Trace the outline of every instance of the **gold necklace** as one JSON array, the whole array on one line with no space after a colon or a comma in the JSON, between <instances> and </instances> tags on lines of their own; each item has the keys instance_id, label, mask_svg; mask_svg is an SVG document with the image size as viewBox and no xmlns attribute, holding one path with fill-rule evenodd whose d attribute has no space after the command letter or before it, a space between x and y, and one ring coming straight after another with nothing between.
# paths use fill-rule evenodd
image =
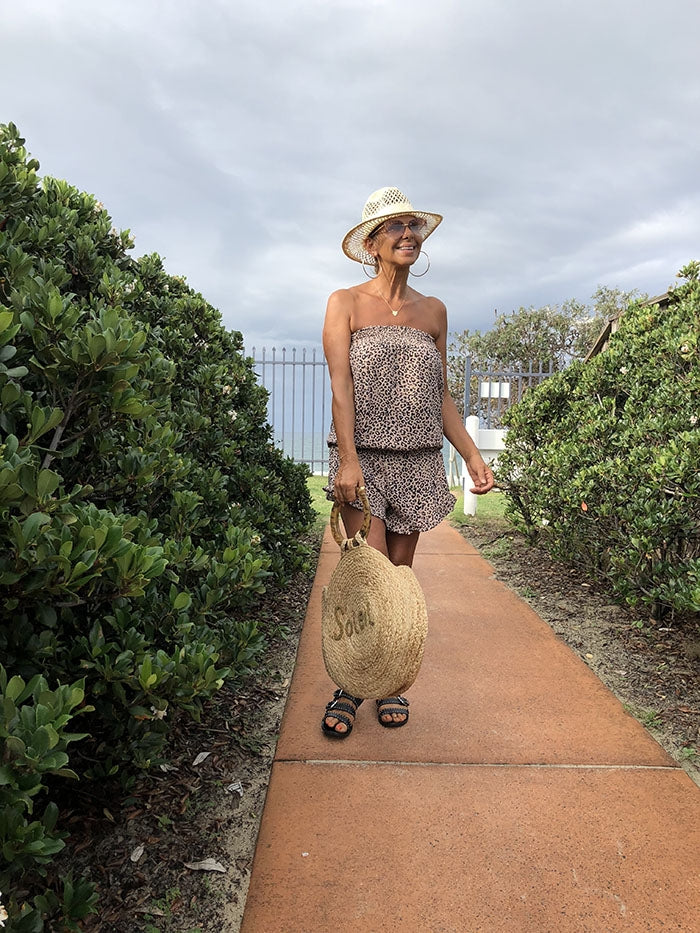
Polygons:
<instances>
[{"instance_id":1,"label":"gold necklace","mask_svg":"<svg viewBox=\"0 0 700 933\"><path fill-rule=\"evenodd\" d=\"M391 306L388 300L380 291L377 294L381 297L391 312L394 317L396 317L402 309L408 299L408 296L405 296L401 302L398 308L394 310Z\"/></svg>"}]
</instances>

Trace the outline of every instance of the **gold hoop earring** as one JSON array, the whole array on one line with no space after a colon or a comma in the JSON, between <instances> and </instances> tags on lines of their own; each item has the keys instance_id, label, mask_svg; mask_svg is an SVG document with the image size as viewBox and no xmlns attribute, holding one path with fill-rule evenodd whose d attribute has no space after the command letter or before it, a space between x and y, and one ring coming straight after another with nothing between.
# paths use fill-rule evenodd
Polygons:
<instances>
[{"instance_id":1,"label":"gold hoop earring","mask_svg":"<svg viewBox=\"0 0 700 933\"><path fill-rule=\"evenodd\" d=\"M409 268L409 274L415 277L421 277L425 275L429 271L430 267L430 260L428 254L422 250L421 250L419 254L424 256L427 261L427 265L424 271L420 273L415 273Z\"/></svg>"},{"instance_id":2,"label":"gold hoop earring","mask_svg":"<svg viewBox=\"0 0 700 933\"><path fill-rule=\"evenodd\" d=\"M370 268L373 269L371 273L367 271L366 265L368 265L367 261L362 261L362 267L365 274L369 279L373 279L377 276L378 272L376 266L370 264Z\"/></svg>"}]
</instances>

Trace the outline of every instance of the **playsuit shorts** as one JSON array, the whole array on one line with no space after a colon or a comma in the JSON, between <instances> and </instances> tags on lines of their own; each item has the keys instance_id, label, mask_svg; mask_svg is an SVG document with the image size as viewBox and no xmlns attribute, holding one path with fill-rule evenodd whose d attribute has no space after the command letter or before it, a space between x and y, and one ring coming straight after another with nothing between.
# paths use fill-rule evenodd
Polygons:
<instances>
[{"instance_id":1,"label":"playsuit shorts","mask_svg":"<svg viewBox=\"0 0 700 933\"><path fill-rule=\"evenodd\" d=\"M393 451L358 448L357 452L364 478L371 514L383 520L388 531L401 534L427 531L436 526L451 512L456 501L448 487L441 449L409 451ZM333 500L333 487L339 465L338 448L329 445L329 471L328 484L324 487L328 500ZM362 506L358 499L350 505L361 510Z\"/></svg>"}]
</instances>

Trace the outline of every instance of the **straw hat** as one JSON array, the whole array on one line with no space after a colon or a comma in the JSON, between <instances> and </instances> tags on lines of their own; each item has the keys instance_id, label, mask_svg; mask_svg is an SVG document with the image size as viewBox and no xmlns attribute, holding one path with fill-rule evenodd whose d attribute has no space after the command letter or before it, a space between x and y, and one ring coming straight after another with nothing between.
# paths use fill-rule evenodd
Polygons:
<instances>
[{"instance_id":1,"label":"straw hat","mask_svg":"<svg viewBox=\"0 0 700 933\"><path fill-rule=\"evenodd\" d=\"M426 226L423 239L427 238L436 228L443 219L439 214L416 210L403 193L397 187L384 187L371 194L364 205L361 222L352 228L343 239L342 246L343 250L348 257L360 263L374 263L374 257L364 249L364 241L371 232L384 221L396 217L411 214L426 221Z\"/></svg>"},{"instance_id":2,"label":"straw hat","mask_svg":"<svg viewBox=\"0 0 700 933\"><path fill-rule=\"evenodd\" d=\"M331 526L334 538L341 548L341 558L322 594L322 647L325 666L331 679L344 691L359 698L384 698L401 694L415 681L421 665L427 629L427 611L423 592L412 570L406 566L395 566L387 557L366 542L371 517L365 492L361 490L359 494L365 513L363 528L350 540L343 538L338 527L338 505L334 504L331 516Z\"/></svg>"}]
</instances>

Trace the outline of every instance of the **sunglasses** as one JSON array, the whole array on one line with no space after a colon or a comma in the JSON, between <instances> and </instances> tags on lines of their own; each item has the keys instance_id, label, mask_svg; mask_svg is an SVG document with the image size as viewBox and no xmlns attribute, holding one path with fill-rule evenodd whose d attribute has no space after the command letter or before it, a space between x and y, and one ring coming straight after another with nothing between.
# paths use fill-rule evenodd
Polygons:
<instances>
[{"instance_id":1,"label":"sunglasses","mask_svg":"<svg viewBox=\"0 0 700 933\"><path fill-rule=\"evenodd\" d=\"M392 237L403 235L405 229L408 229L413 235L421 236L426 226L426 222L424 219L414 218L408 222L403 222L399 220L391 220L384 223L377 232L383 232Z\"/></svg>"}]
</instances>

